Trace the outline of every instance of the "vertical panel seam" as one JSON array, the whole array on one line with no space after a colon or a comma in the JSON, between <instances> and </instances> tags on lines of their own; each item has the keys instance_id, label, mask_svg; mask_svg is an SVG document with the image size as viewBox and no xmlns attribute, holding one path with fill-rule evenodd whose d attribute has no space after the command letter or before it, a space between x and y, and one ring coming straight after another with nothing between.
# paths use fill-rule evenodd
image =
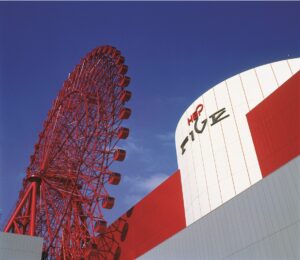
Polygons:
<instances>
[{"instance_id":1,"label":"vertical panel seam","mask_svg":"<svg viewBox=\"0 0 300 260\"><path fill-rule=\"evenodd\" d=\"M192 224L195 220L194 218L193 203L192 184L191 181L191 173L189 170L187 178L189 186L189 203L190 219L189 224ZM192 156L191 155L192 164L193 169L194 167L193 152L192 148L192 144L190 141L188 145L189 146ZM188 169L191 169L189 162L190 161L187 161ZM186 113L188 117L187 111L186 109ZM189 128L188 131L189 133ZM189 136L188 137L189 139Z\"/></svg>"},{"instance_id":2,"label":"vertical panel seam","mask_svg":"<svg viewBox=\"0 0 300 260\"><path fill-rule=\"evenodd\" d=\"M219 179L218 172L216 165L214 151L212 143L210 128L209 126L208 128L209 138L212 151L212 152L213 157L214 165L216 171L218 186L220 194L221 204L223 204L222 194L221 191ZM204 108L205 117L207 117L206 111ZM205 106L204 95L203 97L203 103Z\"/></svg>"},{"instance_id":3,"label":"vertical panel seam","mask_svg":"<svg viewBox=\"0 0 300 260\"><path fill-rule=\"evenodd\" d=\"M230 173L233 185L234 190L234 194L236 194L236 192L234 180L232 172L232 168L229 158L228 151L226 143L226 140L224 135L223 126L223 122L221 122L221 130L222 134L225 147L226 155L230 170ZM215 100L217 107L217 109L219 109L214 88L213 87L213 91Z\"/></svg>"},{"instance_id":4,"label":"vertical panel seam","mask_svg":"<svg viewBox=\"0 0 300 260\"><path fill-rule=\"evenodd\" d=\"M294 74L290 66L289 60L286 60L287 63L290 71L293 76Z\"/></svg>"},{"instance_id":5,"label":"vertical panel seam","mask_svg":"<svg viewBox=\"0 0 300 260\"><path fill-rule=\"evenodd\" d=\"M261 83L258 76L256 69L257 68L252 69L254 70L258 84L259 84L259 88L262 95L262 101L265 97L262 90Z\"/></svg>"},{"instance_id":6,"label":"vertical panel seam","mask_svg":"<svg viewBox=\"0 0 300 260\"><path fill-rule=\"evenodd\" d=\"M191 224L192 223L190 219L191 219L190 214L191 216L191 203L188 202L192 200L191 199L186 191L186 187L188 187L190 191L191 190L190 186L190 182L188 177L187 179L188 172L187 172L185 181L183 181L183 177L181 177L182 183L182 185L185 184L185 192L183 192L183 201L185 212L185 218L187 226ZM186 160L182 160L182 158L181 157L181 161L184 162L186 172L188 167L187 168L188 163ZM182 127L181 129L180 127L181 135L182 136L184 136ZM185 110L184 115L188 113ZM181 174L183 173L182 169L179 170L181 170ZM188 212L190 212L189 215L188 217ZM183 187L182 188L183 190Z\"/></svg>"},{"instance_id":7,"label":"vertical panel seam","mask_svg":"<svg viewBox=\"0 0 300 260\"><path fill-rule=\"evenodd\" d=\"M204 162L203 158L203 154L201 142L201 137L199 136L200 151L201 153L201 159L204 172L204 177L206 186L207 196L209 204L209 213L211 210L211 204L209 194L207 180L206 171ZM204 99L203 102L204 104ZM200 197L199 200L200 202Z\"/></svg>"},{"instance_id":8,"label":"vertical panel seam","mask_svg":"<svg viewBox=\"0 0 300 260\"><path fill-rule=\"evenodd\" d=\"M233 114L235 125L238 133L239 141L242 152L243 157L245 162L246 162L245 158L245 156L242 144L240 133L237 122L236 123L236 118L232 103L228 87L227 81L225 79L226 88L229 98L231 107ZM250 178L247 166L247 164L245 163L246 168L249 181L250 186L251 184Z\"/></svg>"},{"instance_id":9,"label":"vertical panel seam","mask_svg":"<svg viewBox=\"0 0 300 260\"><path fill-rule=\"evenodd\" d=\"M246 160L245 150L241 139L241 146L243 154L243 156L245 163L246 168L249 179L250 185L252 185L251 178L250 179L250 174L248 166L248 160ZM244 86L242 79L241 74L237 74L239 75L239 77L241 84L244 96L245 97L248 109L248 113L250 110L250 108L246 94ZM247 126L249 131L250 131L248 124L245 126Z\"/></svg>"},{"instance_id":10,"label":"vertical panel seam","mask_svg":"<svg viewBox=\"0 0 300 260\"><path fill-rule=\"evenodd\" d=\"M196 175L195 162L193 147L192 142L191 145L192 158L193 164L193 175L196 183L197 191L196 190L198 197L197 195L200 212L200 216L202 216L201 206L200 202L199 189L198 183ZM192 208L194 208L193 203L194 202L192 199ZM194 218L194 222L196 220L195 216ZM195 103L194 101L193 104ZM193 107L194 109L194 106Z\"/></svg>"},{"instance_id":11,"label":"vertical panel seam","mask_svg":"<svg viewBox=\"0 0 300 260\"><path fill-rule=\"evenodd\" d=\"M270 66L274 77L277 85L277 89L279 87L279 83L274 71L272 64L269 64Z\"/></svg>"},{"instance_id":12,"label":"vertical panel seam","mask_svg":"<svg viewBox=\"0 0 300 260\"><path fill-rule=\"evenodd\" d=\"M207 195L209 204L209 209L211 212L211 203L210 201L208 187L207 180L205 167L203 159L203 155L201 143L200 144L201 148L201 152L202 162L204 170L204 174L206 186Z\"/></svg>"},{"instance_id":13,"label":"vertical panel seam","mask_svg":"<svg viewBox=\"0 0 300 260\"><path fill-rule=\"evenodd\" d=\"M241 84L244 96L245 97L248 109L248 113L250 109L249 103L245 92L245 91L243 82L241 76L241 74L238 74Z\"/></svg>"}]
</instances>

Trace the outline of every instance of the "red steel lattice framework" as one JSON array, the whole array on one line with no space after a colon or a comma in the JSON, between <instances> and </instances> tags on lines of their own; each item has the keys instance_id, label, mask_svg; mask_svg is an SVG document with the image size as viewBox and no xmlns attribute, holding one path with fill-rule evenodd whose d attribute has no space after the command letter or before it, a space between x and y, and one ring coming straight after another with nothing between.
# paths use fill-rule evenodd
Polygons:
<instances>
[{"instance_id":1,"label":"red steel lattice framework","mask_svg":"<svg viewBox=\"0 0 300 260\"><path fill-rule=\"evenodd\" d=\"M125 75L128 69L124 62L124 58L117 49L109 46L103 46L95 49L86 55L69 75L53 104L44 123L44 129L40 134L24 178L18 201L12 214L3 231L43 237L44 241L43 250L43 257L53 259L87 258L92 256L103 259L110 252L109 243L104 242L107 230L102 208L111 209L114 204L114 198L109 195L105 184L117 185L122 177L119 173L111 171L110 167L113 161L124 161L126 150L118 149L116 145L118 140L128 138L129 129L121 126L122 120L130 118L131 110L123 105L131 98L131 92L124 89L130 83L130 78Z\"/></svg>"}]
</instances>

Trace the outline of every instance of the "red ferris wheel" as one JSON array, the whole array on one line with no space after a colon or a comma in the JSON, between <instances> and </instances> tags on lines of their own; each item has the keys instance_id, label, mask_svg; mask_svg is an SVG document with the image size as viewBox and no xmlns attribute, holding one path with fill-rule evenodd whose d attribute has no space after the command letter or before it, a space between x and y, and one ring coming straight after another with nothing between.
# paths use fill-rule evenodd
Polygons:
<instances>
[{"instance_id":1,"label":"red ferris wheel","mask_svg":"<svg viewBox=\"0 0 300 260\"><path fill-rule=\"evenodd\" d=\"M40 134L28 167L26 173L16 206L3 231L44 237L43 254L45 258L54 259L87 258L92 251L101 258L107 249L102 246L107 224L104 218L102 208L111 209L114 204L114 198L109 195L105 185L116 185L120 182L121 174L111 171L111 164L115 161L123 161L127 151L117 148L118 140L128 138L129 129L121 126L122 120L130 118L131 110L125 107L125 103L131 98L131 91L125 90L131 79L125 75L128 68L124 63L124 58L118 50L109 46L103 46L95 49L86 55L68 76L52 106L44 123L44 129Z\"/></svg>"}]
</instances>

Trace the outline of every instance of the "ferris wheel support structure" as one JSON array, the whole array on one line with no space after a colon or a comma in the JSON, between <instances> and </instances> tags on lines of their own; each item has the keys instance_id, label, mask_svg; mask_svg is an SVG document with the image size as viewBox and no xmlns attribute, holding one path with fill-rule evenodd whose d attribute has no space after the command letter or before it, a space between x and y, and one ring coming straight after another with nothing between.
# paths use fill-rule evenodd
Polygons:
<instances>
[{"instance_id":1,"label":"ferris wheel support structure","mask_svg":"<svg viewBox=\"0 0 300 260\"><path fill-rule=\"evenodd\" d=\"M129 129L120 125L131 116L131 110L124 105L131 99L131 92L125 89L131 80L126 75L128 68L124 63L125 59L116 48L109 46L97 47L86 55L69 75L53 104L44 123L44 128L41 132L30 160L16 206L4 229L5 232L44 237L43 257L51 259L64 258L78 258L89 257L90 252L96 253L100 258L105 256L110 249L99 245L105 243L107 224L102 209L111 209L114 205L115 200L107 191L106 185L118 185L121 179L121 174L112 170L112 162L117 161L124 161L127 152L117 146L119 140L128 138Z\"/></svg>"}]
</instances>

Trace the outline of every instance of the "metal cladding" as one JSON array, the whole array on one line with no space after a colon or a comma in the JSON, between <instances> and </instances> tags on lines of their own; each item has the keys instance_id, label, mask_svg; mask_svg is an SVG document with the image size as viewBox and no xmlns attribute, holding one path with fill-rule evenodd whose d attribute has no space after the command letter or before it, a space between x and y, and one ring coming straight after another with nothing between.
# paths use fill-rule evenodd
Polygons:
<instances>
[{"instance_id":1,"label":"metal cladding","mask_svg":"<svg viewBox=\"0 0 300 260\"><path fill-rule=\"evenodd\" d=\"M170 177L122 216L108 228L111 232L115 231L121 233L111 250L121 259L221 259L225 258L236 259L251 259L254 251L261 260L269 256L289 259L299 255L298 244L299 239L298 222L300 215L298 209L299 196L297 189L300 162L299 129L298 125L299 105L300 59L291 59L262 66L242 73L219 84L207 92L194 103L183 116L177 128L176 137L177 152L180 170ZM216 202L219 197L221 202L216 210L205 209L205 205ZM214 178L220 181L214 186L210 185ZM253 181L247 183L247 176ZM254 185L256 180L262 181ZM226 197L227 203L222 205ZM192 226L185 227L195 221ZM242 195L238 193L245 189ZM231 191L235 187L236 193ZM283 244L289 245L283 248ZM262 180L266 176L270 177Z\"/></svg>"},{"instance_id":2,"label":"metal cladding","mask_svg":"<svg viewBox=\"0 0 300 260\"><path fill-rule=\"evenodd\" d=\"M107 253L107 259L112 259L129 260L136 259L140 256L179 231L186 227L184 213L183 200L180 177L180 172L178 170L168 178L139 202L131 207L128 211L118 218L115 222L108 226L106 234L113 234L113 244L111 247L111 251ZM172 256L166 259L173 259Z\"/></svg>"},{"instance_id":3,"label":"metal cladding","mask_svg":"<svg viewBox=\"0 0 300 260\"><path fill-rule=\"evenodd\" d=\"M40 260L41 258L42 252L43 238L39 237L29 236L24 236L10 233L0 232L0 259L21 259Z\"/></svg>"},{"instance_id":4,"label":"metal cladding","mask_svg":"<svg viewBox=\"0 0 300 260\"><path fill-rule=\"evenodd\" d=\"M109 243L104 242L106 238L98 233L104 233L106 226L103 214L102 208L111 209L114 204L114 198L109 196L104 184L118 185L121 178L121 174L112 174L110 168L114 160L123 161L125 158L125 150L116 149L116 145L120 139L126 139L129 133L129 129L121 127L122 119L127 119L130 115L131 110L124 107L124 103L130 99L132 93L124 89L130 83L130 78L124 75L129 68L124 64L125 59L116 48L109 46L104 46L96 48L86 55L68 76L52 106L43 125L44 129L40 134L30 161L16 207L5 228L5 232L40 236L44 238L43 256L51 259L66 258L64 259L79 258L96 253L101 258L105 252L110 252Z\"/></svg>"},{"instance_id":5,"label":"metal cladding","mask_svg":"<svg viewBox=\"0 0 300 260\"><path fill-rule=\"evenodd\" d=\"M296 73L250 111L247 115L247 120L263 177L261 181L230 200L224 205L211 212L205 217L198 220L191 226L172 236L172 238L162 243L138 258L143 260L150 259L251 259L300 259L299 241L300 213L299 209L300 201L299 190L300 180L299 176L300 162L300 131L299 127L300 93L299 89L300 79L300 71L296 72L295 61L290 61L292 71ZM298 65L300 70L300 59Z\"/></svg>"},{"instance_id":6,"label":"metal cladding","mask_svg":"<svg viewBox=\"0 0 300 260\"><path fill-rule=\"evenodd\" d=\"M298 58L273 63L254 68L227 79L206 92L192 103L182 116L177 126L175 137L178 164L181 174L186 221L188 225L210 212L263 178L262 175L246 116L246 114L266 98L300 69L300 59Z\"/></svg>"},{"instance_id":7,"label":"metal cladding","mask_svg":"<svg viewBox=\"0 0 300 260\"><path fill-rule=\"evenodd\" d=\"M261 66L239 74L224 81L209 90L192 103L180 119L175 134L176 148L179 170L108 227L101 209L112 209L115 203L115 198L109 195L104 185L119 185L122 175L109 169L113 161L123 161L126 156L126 151L116 147L117 142L128 137L129 129L121 126L121 120L130 118L131 110L123 105L131 98L131 92L124 89L131 80L123 74L128 70L123 58L115 48L106 46L97 48L87 55L69 76L53 105L44 124L44 129L39 135L34 154L30 158L30 163L16 207L5 228L6 232L42 236L44 240L43 257L54 259L62 258L113 259L136 259L187 226L211 212L240 193L281 167L288 166L288 171L296 177L299 160L299 127L293 121L299 114L299 79L300 59L290 59ZM243 226L253 222L260 231L262 225L257 225L261 220L243 212L244 216L232 222L231 214L235 214L230 206L231 200L225 208L226 218L221 214L220 219L209 216L202 219L208 229L202 241L203 250L196 249L200 252L225 252L225 256L231 255L216 245L209 221L217 227L215 233L225 246L230 245L226 241L228 223L235 227L229 231L237 230L239 241L243 243L246 237L236 223ZM291 207L281 195L277 197L281 204L283 213L288 212ZM274 225L269 221L264 221L275 229L273 234L278 236L281 227ZM279 214L265 214L264 206L260 205L264 220ZM281 187L295 187L294 182L288 181ZM250 247L253 243L249 240L249 244L240 246L238 250ZM268 205L276 205L272 212L278 212L278 205L274 201ZM279 219L285 226L287 213ZM267 241L264 234L256 242ZM266 201L270 201L263 190L262 195ZM254 187L243 194L254 193ZM291 189L286 189L285 195L289 197ZM293 193L295 198L299 197L294 189ZM219 224L225 231L220 233ZM193 230L192 226L183 232ZM208 232L211 239L206 240ZM253 232L249 232L248 237L252 236ZM188 240L188 245L195 245ZM289 224L298 223L292 220ZM252 208L256 208L254 201Z\"/></svg>"}]
</instances>

